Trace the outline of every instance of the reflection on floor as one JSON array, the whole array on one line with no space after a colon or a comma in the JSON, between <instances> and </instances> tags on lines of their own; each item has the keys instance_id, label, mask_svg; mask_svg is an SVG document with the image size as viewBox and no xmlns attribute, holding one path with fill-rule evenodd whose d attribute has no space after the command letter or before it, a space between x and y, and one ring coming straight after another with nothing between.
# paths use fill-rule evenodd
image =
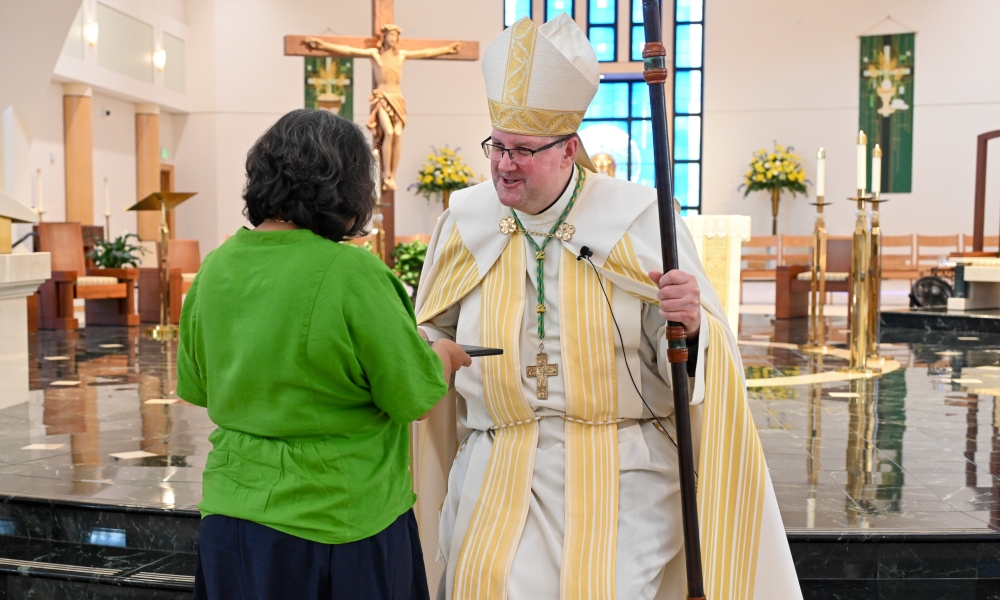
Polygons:
<instances>
[{"instance_id":1,"label":"reflection on floor","mask_svg":"<svg viewBox=\"0 0 1000 600\"><path fill-rule=\"evenodd\" d=\"M41 332L31 341L30 358L30 402L0 409L0 492L59 498L83 498L93 502L137 506L193 509L200 499L201 470L210 446L206 437L213 428L204 409L176 400L175 343L165 344L139 338L137 329L95 327L79 332Z\"/></svg>"},{"instance_id":2,"label":"reflection on floor","mask_svg":"<svg viewBox=\"0 0 1000 600\"><path fill-rule=\"evenodd\" d=\"M846 531L856 529L917 532L945 530L989 532L1000 528L1000 415L995 393L1000 393L1000 335L887 331L883 333L882 353L900 361L902 368L879 378L849 382L750 389L750 402L786 527L790 530L811 529ZM748 378L797 375L846 366L846 361L789 349L750 345L741 347ZM767 318L744 315L741 337L757 341L767 336L781 342L805 343L804 319L772 326ZM846 323L832 320L833 338L844 340Z\"/></svg>"},{"instance_id":3,"label":"reflection on floor","mask_svg":"<svg viewBox=\"0 0 1000 600\"><path fill-rule=\"evenodd\" d=\"M884 598L907 593L908 599L952 597L1000 599L1000 533L1000 364L1000 335L884 329L882 350L902 367L877 379L751 388L750 401L806 598ZM116 597L145 598L152 587L162 598L190 598L197 530L201 472L210 446L206 438L213 427L204 410L176 399L175 345L149 341L126 329L93 327L77 333L43 332L31 338L31 400L7 407L0 397L0 597L29 597L53 586L69 597L77 597L76 585L115 585ZM776 322L768 315L742 314L740 340L748 379L809 375L845 366L843 358L806 352L796 346L806 342L805 320ZM832 316L827 325L829 344L842 347L846 340L846 319ZM918 579L920 588L905 587Z\"/></svg>"}]
</instances>

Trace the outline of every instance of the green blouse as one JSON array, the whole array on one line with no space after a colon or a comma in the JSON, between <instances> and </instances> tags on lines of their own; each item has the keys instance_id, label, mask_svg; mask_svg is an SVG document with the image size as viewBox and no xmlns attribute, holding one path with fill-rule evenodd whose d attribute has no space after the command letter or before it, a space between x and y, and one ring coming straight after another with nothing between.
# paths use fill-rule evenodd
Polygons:
<instances>
[{"instance_id":1,"label":"green blouse","mask_svg":"<svg viewBox=\"0 0 1000 600\"><path fill-rule=\"evenodd\" d=\"M380 532L415 504L410 472L409 423L428 412L447 391L439 358L417 332L413 310L402 284L377 257L360 247L331 242L307 230L260 232L243 229L207 257L187 295L182 312L178 356L178 396L204 408L218 428L208 437L213 445L203 475L202 515L217 514L250 520L304 539L329 544L356 541Z\"/></svg>"}]
</instances>

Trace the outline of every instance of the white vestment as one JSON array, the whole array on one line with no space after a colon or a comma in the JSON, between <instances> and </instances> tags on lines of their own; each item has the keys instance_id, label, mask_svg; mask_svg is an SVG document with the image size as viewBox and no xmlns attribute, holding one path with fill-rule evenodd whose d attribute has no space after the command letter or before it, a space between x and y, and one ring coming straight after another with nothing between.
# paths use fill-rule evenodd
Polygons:
<instances>
[{"instance_id":1,"label":"white vestment","mask_svg":"<svg viewBox=\"0 0 1000 600\"><path fill-rule=\"evenodd\" d=\"M441 508L437 548L448 564L438 598L507 597L513 600L570 597L641 599L685 597L685 580L676 446L648 420L652 417L635 387L674 438L673 405L664 331L665 323L651 299L655 291L642 269L659 269L659 230L654 190L585 171L585 182L566 221L577 229L570 241L551 240L544 251L545 347L549 364L558 364L558 374L548 378L548 399L536 398L537 379L528 377L525 366L534 365L538 354L536 252L525 235L502 235L498 223L511 212L500 204L491 181L456 193L437 227L429 249L416 310L429 338L447 337L464 344L481 345L491 337L484 329L484 315L493 310L483 302L489 270L516 263L521 274L505 280L504 286L524 286L516 334L521 394L538 426L529 468L530 489L519 525L507 525L515 535L504 538L511 547L510 559L492 567L493 583L463 583L456 593L458 558L467 542L478 505L485 502L484 481L502 464L494 445L499 426L522 427L522 421L498 424L485 400L484 358L456 374L459 425L472 431L461 445L449 475L447 495ZM567 543L567 419L567 368L576 368L584 379L594 370L567 363L566 340L560 321L563 298L567 265L588 276L592 266L574 260L583 245L590 248L605 289L589 296L588 314L607 316L608 343L613 345L613 365L607 366L614 403L612 418L593 422L612 429L618 456L597 463L615 462L617 485L612 484L617 522L606 528L615 539ZM714 563L706 559L706 586L732 598L801 598L770 481L757 467L759 497L752 501L758 519L749 571L731 582L731 574L709 573ZM698 277L703 306L696 374L689 382L692 405L700 405L705 397L709 340L728 350L736 348L686 228L678 217L678 249L681 269ZM578 178L577 170L557 203L539 215L516 214L527 231L549 231L570 201ZM562 565L569 555L573 560L607 562L604 577L586 578L602 569L591 564L576 565L568 582ZM508 241L520 245L523 259L505 254ZM424 545L434 543L433 532L421 531ZM695 425L701 425L700 411L695 408ZM427 465L417 464L417 480ZM729 373L741 384L743 373ZM596 546L579 552L579 544ZM756 561L759 548L767 554ZM721 576L726 582L711 586ZM583 513L595 512L586 504Z\"/></svg>"}]
</instances>

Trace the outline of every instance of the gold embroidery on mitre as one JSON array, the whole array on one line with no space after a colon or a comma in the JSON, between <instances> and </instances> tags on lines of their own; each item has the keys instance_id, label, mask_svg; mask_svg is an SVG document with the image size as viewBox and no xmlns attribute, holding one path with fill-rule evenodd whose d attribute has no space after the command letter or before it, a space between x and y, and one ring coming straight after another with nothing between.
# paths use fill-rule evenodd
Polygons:
<instances>
[{"instance_id":1,"label":"gold embroidery on mitre","mask_svg":"<svg viewBox=\"0 0 1000 600\"><path fill-rule=\"evenodd\" d=\"M526 17L517 22L511 27L511 31L502 99L506 103L522 106L526 103L538 31L533 22Z\"/></svg>"},{"instance_id":2,"label":"gold embroidery on mitre","mask_svg":"<svg viewBox=\"0 0 1000 600\"><path fill-rule=\"evenodd\" d=\"M491 120L494 128L505 132L523 135L548 136L557 136L568 135L576 132L583 118L586 111L561 111L515 106L492 100L488 100Z\"/></svg>"}]
</instances>

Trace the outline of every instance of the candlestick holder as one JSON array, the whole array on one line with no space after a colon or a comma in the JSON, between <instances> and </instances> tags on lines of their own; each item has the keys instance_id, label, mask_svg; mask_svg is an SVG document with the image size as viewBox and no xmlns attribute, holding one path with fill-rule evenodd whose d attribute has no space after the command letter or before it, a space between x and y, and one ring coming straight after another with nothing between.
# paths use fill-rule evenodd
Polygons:
<instances>
[{"instance_id":1,"label":"candlestick holder","mask_svg":"<svg viewBox=\"0 0 1000 600\"><path fill-rule=\"evenodd\" d=\"M110 216L111 216L110 212L105 212L105 239L111 242L110 225Z\"/></svg>"},{"instance_id":2,"label":"candlestick holder","mask_svg":"<svg viewBox=\"0 0 1000 600\"><path fill-rule=\"evenodd\" d=\"M810 315L811 323L809 335L811 345L818 346L825 344L825 319L824 315L826 271L827 235L823 213L823 207L831 203L825 201L824 196L818 196L816 202L810 204L817 207L813 238L812 273L810 295Z\"/></svg>"},{"instance_id":3,"label":"candlestick holder","mask_svg":"<svg viewBox=\"0 0 1000 600\"><path fill-rule=\"evenodd\" d=\"M870 292L868 288L870 253L870 233L868 226L866 204L868 197L863 189L859 189L856 197L848 198L857 204L857 216L852 241L852 258L850 302L850 369L856 371L865 371L867 366L868 348L868 303Z\"/></svg>"},{"instance_id":4,"label":"candlestick holder","mask_svg":"<svg viewBox=\"0 0 1000 600\"><path fill-rule=\"evenodd\" d=\"M43 209L37 208L35 209L34 209L38 216L38 222L41 223L43 222L43 215L47 212Z\"/></svg>"},{"instance_id":5,"label":"candlestick holder","mask_svg":"<svg viewBox=\"0 0 1000 600\"><path fill-rule=\"evenodd\" d=\"M878 356L880 339L880 296L882 271L881 266L881 257L882 235L880 227L879 205L888 200L879 198L880 193L876 191L865 201L872 206L871 223L869 238L869 259L867 283L868 294L867 337L867 354L870 359Z\"/></svg>"}]
</instances>

